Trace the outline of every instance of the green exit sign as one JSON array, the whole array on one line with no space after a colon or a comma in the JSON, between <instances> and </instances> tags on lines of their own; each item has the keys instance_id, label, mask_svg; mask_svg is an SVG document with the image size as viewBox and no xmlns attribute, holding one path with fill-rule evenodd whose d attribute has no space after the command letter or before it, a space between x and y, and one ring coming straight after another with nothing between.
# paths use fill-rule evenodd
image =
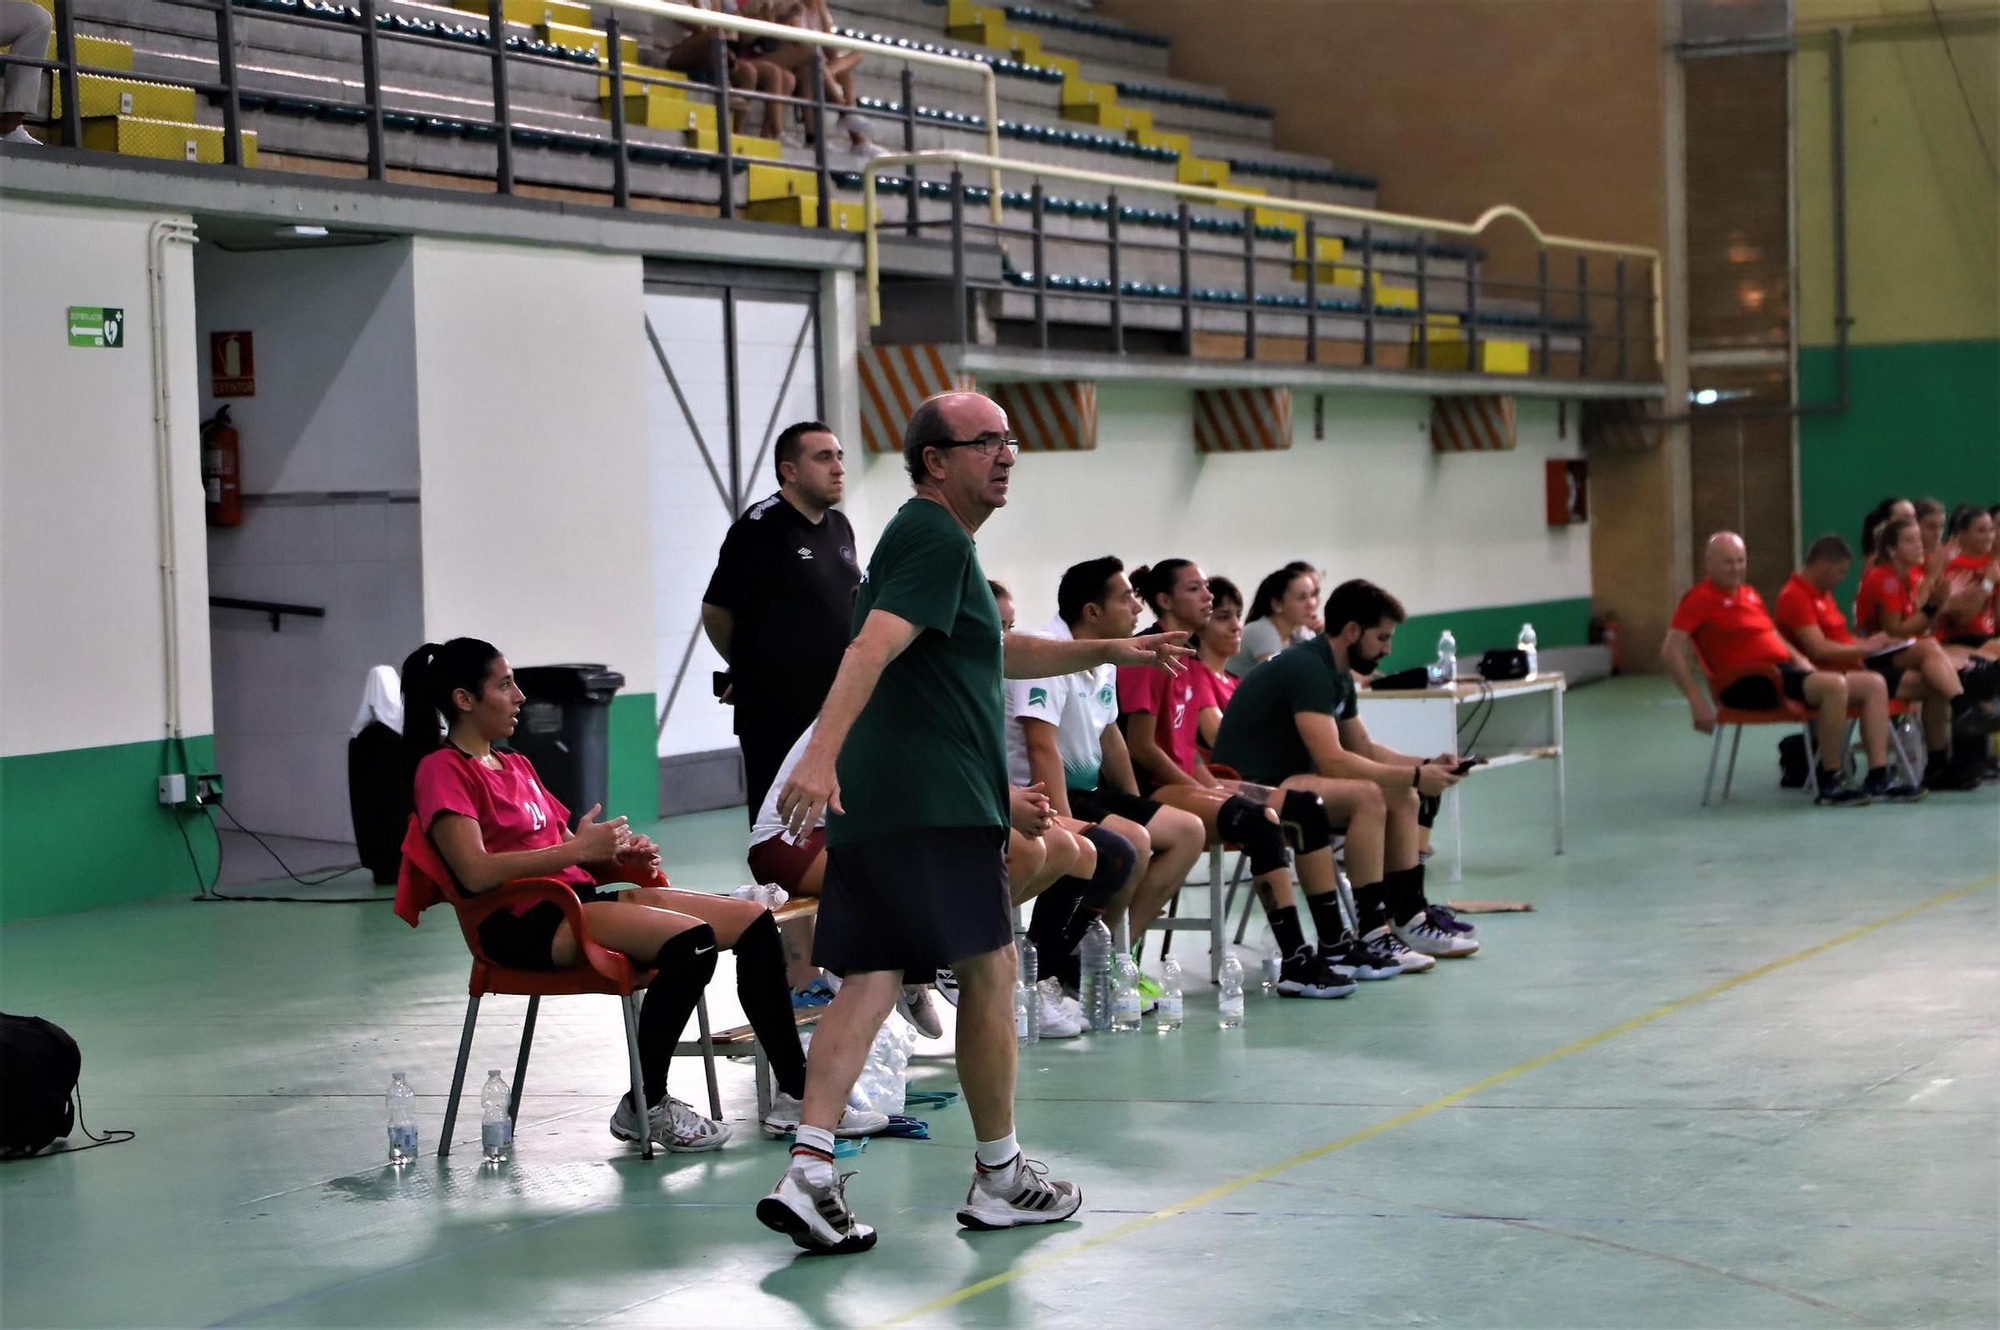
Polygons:
<instances>
[{"instance_id":1,"label":"green exit sign","mask_svg":"<svg viewBox=\"0 0 2000 1330\"><path fill-rule=\"evenodd\" d=\"M124 312L121 307L68 307L68 344L73 347L121 348L124 343Z\"/></svg>"}]
</instances>

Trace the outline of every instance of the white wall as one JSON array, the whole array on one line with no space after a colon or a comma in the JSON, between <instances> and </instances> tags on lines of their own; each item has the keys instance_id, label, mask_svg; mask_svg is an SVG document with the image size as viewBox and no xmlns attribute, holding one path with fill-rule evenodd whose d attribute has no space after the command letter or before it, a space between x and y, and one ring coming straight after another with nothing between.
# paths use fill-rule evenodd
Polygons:
<instances>
[{"instance_id":1,"label":"white wall","mask_svg":"<svg viewBox=\"0 0 2000 1330\"><path fill-rule=\"evenodd\" d=\"M1251 592L1262 575L1293 559L1311 560L1334 580L1368 576L1398 594L1413 613L1586 596L1591 589L1588 526L1551 529L1544 524L1544 458L1582 456L1571 411L1567 439L1557 439L1557 404L1520 399L1517 449L1510 453L1440 455L1428 438L1429 398L1363 394L1327 395L1325 440L1314 440L1311 395L1293 397L1294 447L1285 452L1203 456L1194 451L1189 394L1184 389L1100 384L1099 443L1092 453L1025 455L1017 466L1011 501L979 534L980 556L986 571L1016 592L1023 624L1039 624L1053 615L1057 579L1069 564L1110 552L1132 564L1188 556ZM849 511L866 557L909 490L900 455L868 458L863 476L850 478Z\"/></svg>"},{"instance_id":2,"label":"white wall","mask_svg":"<svg viewBox=\"0 0 2000 1330\"><path fill-rule=\"evenodd\" d=\"M433 641L466 634L491 640L517 665L597 660L626 675L628 691L650 691L655 677L645 360L640 259L557 250L419 238L413 256L417 371L425 635Z\"/></svg>"},{"instance_id":3,"label":"white wall","mask_svg":"<svg viewBox=\"0 0 2000 1330\"><path fill-rule=\"evenodd\" d=\"M0 755L57 751L159 738L166 733L158 472L154 459L153 345L148 325L148 230L163 215L0 199L0 570ZM198 472L192 275L186 247L166 248L164 320L176 560L180 567L179 625L183 731L198 736L211 730L202 503ZM73 305L120 307L127 313L123 349L71 348L66 343L66 309Z\"/></svg>"}]
</instances>

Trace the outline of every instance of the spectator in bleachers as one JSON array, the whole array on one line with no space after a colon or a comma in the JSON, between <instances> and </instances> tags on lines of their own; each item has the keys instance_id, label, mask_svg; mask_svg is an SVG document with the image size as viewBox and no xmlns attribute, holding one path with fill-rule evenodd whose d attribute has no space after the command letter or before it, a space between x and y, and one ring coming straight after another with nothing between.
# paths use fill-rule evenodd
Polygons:
<instances>
[{"instance_id":1,"label":"spectator in bleachers","mask_svg":"<svg viewBox=\"0 0 2000 1330\"><path fill-rule=\"evenodd\" d=\"M1722 531L1709 539L1704 556L1705 578L1686 593L1674 614L1661 657L1689 702L1695 729L1712 734L1717 723L1716 704L1753 711L1776 709L1784 698L1814 713L1819 765L1815 801L1822 806L1861 806L1871 801L1869 789L1849 787L1845 775L1845 746L1850 704L1859 707L1868 765L1867 784L1893 799L1916 799L1922 793L1904 783L1890 780L1887 769L1887 687L1880 675L1865 671L1848 674L1818 668L1783 639L1755 587L1746 584L1747 548L1737 534ZM1712 703L1695 680L1689 657L1693 654L1717 695Z\"/></svg>"},{"instance_id":2,"label":"spectator in bleachers","mask_svg":"<svg viewBox=\"0 0 2000 1330\"><path fill-rule=\"evenodd\" d=\"M1263 578L1250 601L1241 648L1228 664L1228 672L1240 679L1265 660L1289 646L1310 640L1322 627L1319 612L1320 580L1317 570L1303 561L1294 561Z\"/></svg>"},{"instance_id":3,"label":"spectator in bleachers","mask_svg":"<svg viewBox=\"0 0 2000 1330\"><path fill-rule=\"evenodd\" d=\"M1856 640L1832 592L1844 580L1851 565L1851 551L1843 537L1830 533L1817 538L1808 549L1804 565L1789 579L1778 598L1775 619L1786 639L1816 667L1846 673L1867 668L1881 675L1891 697L1920 703L1926 747L1931 756L1925 771L1925 788L1967 788L1950 782L1949 755L1953 701L1964 693L1957 672L1936 640L1925 636L1907 644L1882 632Z\"/></svg>"},{"instance_id":4,"label":"spectator in bleachers","mask_svg":"<svg viewBox=\"0 0 2000 1330\"><path fill-rule=\"evenodd\" d=\"M1104 826L1129 840L1144 863L1128 904L1114 900L1107 925L1114 928L1121 906L1126 910L1134 946L1180 887L1207 845L1201 819L1143 796L1118 724L1117 669L1103 665L1065 676L1008 682L1008 714L1018 722L1028 782L1045 784L1061 815ZM1058 614L1041 632L1058 641L1106 641L1132 638L1139 608L1119 560L1109 556L1076 565L1065 571L1058 589ZM1178 682L1186 678L1186 671L1172 676Z\"/></svg>"},{"instance_id":5,"label":"spectator in bleachers","mask_svg":"<svg viewBox=\"0 0 2000 1330\"><path fill-rule=\"evenodd\" d=\"M810 97L809 66L817 60L822 71L824 94L829 104L843 109L837 125L846 134L850 151L870 158L887 152L871 140L866 122L852 112L856 102L854 71L864 57L857 51L837 51L805 42L773 43L763 58L794 77L797 97ZM822 34L831 32L836 25L825 0L765 0L764 12L757 16ZM806 111L807 131L816 135L821 131Z\"/></svg>"},{"instance_id":6,"label":"spectator in bleachers","mask_svg":"<svg viewBox=\"0 0 2000 1330\"><path fill-rule=\"evenodd\" d=\"M1204 675L1208 694L1203 702L1199 725L1199 740L1203 749L1211 749L1225 709L1236 688L1237 680L1227 669L1228 662L1241 650L1243 631L1243 596L1235 583L1221 576L1212 576L1208 580L1212 603L1210 615L1197 634L1198 662Z\"/></svg>"},{"instance_id":7,"label":"spectator in bleachers","mask_svg":"<svg viewBox=\"0 0 2000 1330\"><path fill-rule=\"evenodd\" d=\"M1328 599L1325 631L1311 640L1288 648L1241 680L1224 715L1212 758L1248 780L1319 795L1334 829L1345 829L1344 861L1352 881L1362 947L1376 964L1394 971L1402 949L1437 957L1469 956L1478 949L1470 927L1426 899L1418 823L1419 797L1441 793L1458 782L1455 754L1418 759L1376 743L1359 717L1357 676L1371 673L1391 648L1396 627L1407 617L1399 601L1374 584L1358 579L1341 584ZM1338 919L1330 915L1315 920L1322 941L1340 936Z\"/></svg>"},{"instance_id":8,"label":"spectator in bleachers","mask_svg":"<svg viewBox=\"0 0 2000 1330\"><path fill-rule=\"evenodd\" d=\"M730 86L742 91L790 97L796 89L796 78L787 71L755 54L758 39L745 39L719 29L690 25L683 36L660 58L664 68L686 73L697 82L712 82L715 44L722 43ZM763 17L740 0L685 0L689 5L715 13L746 17ZM765 137L779 138L785 108L781 103L763 103ZM731 99L731 126L736 133L744 132L752 103L744 99Z\"/></svg>"},{"instance_id":9,"label":"spectator in bleachers","mask_svg":"<svg viewBox=\"0 0 2000 1330\"><path fill-rule=\"evenodd\" d=\"M40 68L9 63L0 84L0 141L40 145L26 130L24 122L42 111L44 75ZM11 55L41 59L47 57L52 26L50 10L26 0L0 0L0 45Z\"/></svg>"},{"instance_id":10,"label":"spectator in bleachers","mask_svg":"<svg viewBox=\"0 0 2000 1330\"><path fill-rule=\"evenodd\" d=\"M734 725L743 757L747 804L753 822L787 750L818 713L851 636L854 595L861 578L852 523L835 507L844 497L844 451L828 425L804 420L781 431L773 448L779 491L754 505L730 528L702 600L703 631L728 668L729 682L722 699L734 705Z\"/></svg>"},{"instance_id":11,"label":"spectator in bleachers","mask_svg":"<svg viewBox=\"0 0 2000 1330\"><path fill-rule=\"evenodd\" d=\"M715 967L718 946L734 951L738 998L769 1059L780 1092L764 1124L775 1131L792 1129L805 1085L805 1060L787 994L784 943L769 911L749 901L666 888L596 889L613 865L658 869L659 847L630 831L625 817L599 823L595 805L570 828L570 813L542 784L526 756L494 746L513 734L524 698L505 657L487 642L460 638L417 648L402 665L405 755L413 779L416 825L433 843L463 890L476 894L524 877L556 877L579 896L592 940L658 972L648 988L637 1031L644 1107L623 1096L610 1121L611 1133L624 1141L649 1137L670 1152L702 1152L722 1147L732 1131L667 1093L667 1071L673 1051ZM499 965L528 969L560 968L576 963L580 945L562 911L552 902L531 900L488 914L478 928L481 947ZM857 1109L840 1121L839 1131L858 1136L886 1125L886 1117Z\"/></svg>"}]
</instances>

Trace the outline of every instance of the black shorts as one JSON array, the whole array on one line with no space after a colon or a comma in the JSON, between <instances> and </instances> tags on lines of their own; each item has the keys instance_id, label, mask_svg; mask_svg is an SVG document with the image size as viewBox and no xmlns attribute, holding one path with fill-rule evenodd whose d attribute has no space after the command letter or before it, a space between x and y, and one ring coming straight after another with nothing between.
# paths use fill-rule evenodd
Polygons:
<instances>
[{"instance_id":1,"label":"black shorts","mask_svg":"<svg viewBox=\"0 0 2000 1330\"><path fill-rule=\"evenodd\" d=\"M479 924L479 938L486 956L495 963L511 969L553 969L552 943L558 929L564 921L563 911L554 902L541 901L519 916L503 909L489 916ZM573 889L583 903L616 897L610 893L602 893L588 886L578 886Z\"/></svg>"},{"instance_id":2,"label":"black shorts","mask_svg":"<svg viewBox=\"0 0 2000 1330\"><path fill-rule=\"evenodd\" d=\"M1101 786L1095 791L1068 790L1072 817L1078 820L1091 823L1101 823L1107 815L1122 817L1142 827L1147 826L1163 805L1152 799Z\"/></svg>"},{"instance_id":3,"label":"black shorts","mask_svg":"<svg viewBox=\"0 0 2000 1330\"><path fill-rule=\"evenodd\" d=\"M1977 633L1957 634L1943 640L1945 645L1963 647L1968 649L1977 650L1993 640L1993 635Z\"/></svg>"},{"instance_id":4,"label":"black shorts","mask_svg":"<svg viewBox=\"0 0 2000 1330\"><path fill-rule=\"evenodd\" d=\"M1885 680L1888 696L1892 699L1897 698L1900 682L1906 672L1905 668L1893 663L1894 654L1882 654L1865 659L1864 663L1869 670L1879 675Z\"/></svg>"},{"instance_id":5,"label":"black shorts","mask_svg":"<svg viewBox=\"0 0 2000 1330\"><path fill-rule=\"evenodd\" d=\"M877 971L902 971L911 982L923 982L935 969L1006 947L1013 939L1012 909L1006 863L1007 827L915 828L829 849L813 941L813 963L838 975Z\"/></svg>"},{"instance_id":6,"label":"black shorts","mask_svg":"<svg viewBox=\"0 0 2000 1330\"><path fill-rule=\"evenodd\" d=\"M1724 689L1717 700L1721 705L1742 710L1769 710L1777 707L1779 699L1770 680L1763 675L1752 675L1737 680ZM1783 698L1805 705L1804 684L1810 672L1794 666L1779 666Z\"/></svg>"}]
</instances>

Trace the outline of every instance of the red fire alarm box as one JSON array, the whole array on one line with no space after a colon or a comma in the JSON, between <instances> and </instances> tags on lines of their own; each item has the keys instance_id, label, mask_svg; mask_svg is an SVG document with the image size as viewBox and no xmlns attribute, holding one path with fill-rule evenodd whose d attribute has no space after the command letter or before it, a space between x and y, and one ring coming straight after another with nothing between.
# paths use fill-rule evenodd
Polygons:
<instances>
[{"instance_id":1,"label":"red fire alarm box","mask_svg":"<svg viewBox=\"0 0 2000 1330\"><path fill-rule=\"evenodd\" d=\"M1565 526L1585 523L1588 519L1587 487L1588 465L1586 459L1550 459L1545 462L1546 521L1549 526Z\"/></svg>"}]
</instances>

